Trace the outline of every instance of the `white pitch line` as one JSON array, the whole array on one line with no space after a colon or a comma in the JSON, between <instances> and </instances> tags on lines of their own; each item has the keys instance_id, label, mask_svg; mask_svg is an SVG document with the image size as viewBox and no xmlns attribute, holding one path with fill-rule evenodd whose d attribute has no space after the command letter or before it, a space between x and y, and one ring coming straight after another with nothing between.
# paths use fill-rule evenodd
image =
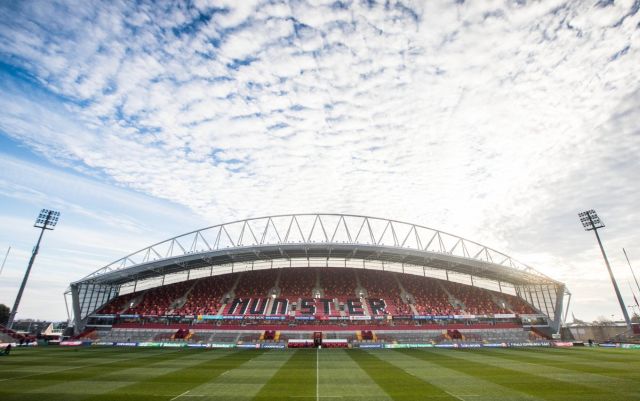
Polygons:
<instances>
[{"instance_id":1,"label":"white pitch line","mask_svg":"<svg viewBox=\"0 0 640 401\"><path fill-rule=\"evenodd\" d=\"M465 401L464 399L459 396L456 395L448 391L444 390L443 390L444 392L453 397L459 400L464 401Z\"/></svg>"},{"instance_id":2,"label":"white pitch line","mask_svg":"<svg viewBox=\"0 0 640 401\"><path fill-rule=\"evenodd\" d=\"M316 348L316 393L316 400L319 401L320 398L319 393L319 350L320 349Z\"/></svg>"},{"instance_id":3,"label":"white pitch line","mask_svg":"<svg viewBox=\"0 0 640 401\"><path fill-rule=\"evenodd\" d=\"M463 397L476 397L481 396L476 394L457 395L445 390L443 390L444 392L453 397L462 401L466 401Z\"/></svg>"},{"instance_id":4,"label":"white pitch line","mask_svg":"<svg viewBox=\"0 0 640 401\"><path fill-rule=\"evenodd\" d=\"M181 397L186 395L191 390L188 390L186 391L181 394L177 396L176 396L169 401L173 401Z\"/></svg>"},{"instance_id":5,"label":"white pitch line","mask_svg":"<svg viewBox=\"0 0 640 401\"><path fill-rule=\"evenodd\" d=\"M1 379L0 378L0 382L17 379L21 379L30 377L48 374L52 373L56 373L67 370L73 369L75 368L67 368L69 369L55 370L57 371L38 373L32 374L16 377Z\"/></svg>"}]
</instances>

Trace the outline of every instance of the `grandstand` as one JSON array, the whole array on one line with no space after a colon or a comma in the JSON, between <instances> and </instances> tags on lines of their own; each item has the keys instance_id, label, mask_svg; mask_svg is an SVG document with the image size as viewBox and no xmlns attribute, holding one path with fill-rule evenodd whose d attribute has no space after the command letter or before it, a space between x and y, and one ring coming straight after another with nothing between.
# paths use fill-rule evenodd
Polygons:
<instances>
[{"instance_id":1,"label":"grandstand","mask_svg":"<svg viewBox=\"0 0 640 401\"><path fill-rule=\"evenodd\" d=\"M318 345L325 339L327 346L340 347L346 344L387 343L525 342L547 339L559 331L565 298L570 295L564 284L550 278L500 252L461 237L413 224L364 216L328 214L300 214L273 216L244 220L209 227L166 240L129 255L71 284L65 296L70 297L77 337L105 342L234 343L290 342L292 346Z\"/></svg>"}]
</instances>

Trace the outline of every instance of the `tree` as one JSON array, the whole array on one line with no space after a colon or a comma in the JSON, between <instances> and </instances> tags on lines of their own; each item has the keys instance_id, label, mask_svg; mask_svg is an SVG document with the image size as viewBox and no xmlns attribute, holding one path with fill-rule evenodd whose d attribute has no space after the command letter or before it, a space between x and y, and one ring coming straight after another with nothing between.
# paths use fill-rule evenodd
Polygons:
<instances>
[{"instance_id":1,"label":"tree","mask_svg":"<svg viewBox=\"0 0 640 401\"><path fill-rule=\"evenodd\" d=\"M10 313L10 308L3 304L0 304L0 324L5 325L8 321L8 320Z\"/></svg>"},{"instance_id":2,"label":"tree","mask_svg":"<svg viewBox=\"0 0 640 401\"><path fill-rule=\"evenodd\" d=\"M596 320L593 321L593 325L598 326L614 326L615 324L616 323L612 320L601 315L599 316L598 316Z\"/></svg>"}]
</instances>

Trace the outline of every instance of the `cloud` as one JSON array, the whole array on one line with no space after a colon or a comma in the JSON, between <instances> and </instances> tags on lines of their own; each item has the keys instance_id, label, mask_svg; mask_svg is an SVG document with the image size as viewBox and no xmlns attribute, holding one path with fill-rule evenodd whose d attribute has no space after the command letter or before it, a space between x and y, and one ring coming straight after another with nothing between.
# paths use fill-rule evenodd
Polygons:
<instances>
[{"instance_id":1,"label":"cloud","mask_svg":"<svg viewBox=\"0 0 640 401\"><path fill-rule=\"evenodd\" d=\"M12 305L38 234L32 226L40 208L49 208L61 211L61 219L53 232L47 231L20 307L20 316L54 319L65 319L62 294L70 283L127 254L155 242L191 230L195 226L205 225L200 218L183 207L164 202L92 179L86 178L54 168L23 161L0 153L0 206L0 246L3 256L10 245L11 251L0 281L0 303ZM42 310L43 302L53 307Z\"/></svg>"},{"instance_id":2,"label":"cloud","mask_svg":"<svg viewBox=\"0 0 640 401\"><path fill-rule=\"evenodd\" d=\"M337 211L386 216L442 228L507 251L555 276L564 276L582 245L590 244L574 220L581 209L596 207L623 229L610 233L616 236L615 246L639 240L632 228L635 218L638 134L633 122L638 106L637 66L640 60L637 43L639 16L637 2L618 2L605 6L582 2L318 2L201 2L173 7L156 7L146 3L13 3L0 6L0 58L2 62L0 130L57 163L143 193L185 206L212 222L273 213L300 211Z\"/></svg>"}]
</instances>

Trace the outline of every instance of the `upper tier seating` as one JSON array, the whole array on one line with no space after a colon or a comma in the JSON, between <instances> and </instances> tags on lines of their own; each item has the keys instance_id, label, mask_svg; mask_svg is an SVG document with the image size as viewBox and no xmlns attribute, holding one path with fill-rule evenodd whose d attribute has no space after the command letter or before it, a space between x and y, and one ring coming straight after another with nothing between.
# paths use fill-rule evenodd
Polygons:
<instances>
[{"instance_id":1,"label":"upper tier seating","mask_svg":"<svg viewBox=\"0 0 640 401\"><path fill-rule=\"evenodd\" d=\"M221 299L224 294L230 290L237 276L230 274L225 275L217 276L200 279L189 295L185 304L181 307L175 309L175 313L182 315L216 315L222 304Z\"/></svg>"},{"instance_id":2,"label":"upper tier seating","mask_svg":"<svg viewBox=\"0 0 640 401\"><path fill-rule=\"evenodd\" d=\"M414 305L416 312L420 315L447 315L454 314L457 310L450 303L447 295L441 288L436 279L416 276L402 275L399 277L403 286L414 298Z\"/></svg>"},{"instance_id":3,"label":"upper tier seating","mask_svg":"<svg viewBox=\"0 0 640 401\"><path fill-rule=\"evenodd\" d=\"M499 296L505 299L509 305L511 310L516 313L521 314L537 314L538 312L530 305L520 298L518 297L506 294L499 294Z\"/></svg>"},{"instance_id":4,"label":"upper tier seating","mask_svg":"<svg viewBox=\"0 0 640 401\"><path fill-rule=\"evenodd\" d=\"M408 306L402 302L400 295L400 288L393 274L381 271L367 270L363 271L359 271L360 282L367 291L368 298L380 298L385 299L387 306L387 313L393 315L408 314L410 310Z\"/></svg>"},{"instance_id":5,"label":"upper tier seating","mask_svg":"<svg viewBox=\"0 0 640 401\"><path fill-rule=\"evenodd\" d=\"M118 314L124 310L128 309L128 305L137 297L141 295L140 291L137 293L132 293L123 295L113 299L100 309L97 313L100 314Z\"/></svg>"},{"instance_id":6,"label":"upper tier seating","mask_svg":"<svg viewBox=\"0 0 640 401\"><path fill-rule=\"evenodd\" d=\"M366 298L373 300L380 298L386 300L386 313L393 315L433 315L440 316L466 314L474 315L518 313L535 314L535 309L518 297L458 283L419 276L373 270L330 268L289 268L260 270L209 277L168 285L118 297L102 308L98 314L113 314L118 313L152 315L216 315L221 309L224 295L232 290L234 283L239 282L234 290L235 298L266 298L278 282L281 297L289 300L289 308L301 298L317 298L313 291L318 282L324 293L323 298L332 300L330 306L331 314L327 316L316 306L316 314L325 317L345 315L348 311L337 304L344 304L350 299L363 297L358 292L358 282L366 292ZM402 288L412 296L404 296ZM365 301L364 310L370 309ZM232 304L227 300L227 309Z\"/></svg>"},{"instance_id":7,"label":"upper tier seating","mask_svg":"<svg viewBox=\"0 0 640 401\"><path fill-rule=\"evenodd\" d=\"M347 297L351 297L355 296L357 284L354 269L327 268L321 269L320 277L321 285L324 290L324 294L325 298Z\"/></svg>"},{"instance_id":8,"label":"upper tier seating","mask_svg":"<svg viewBox=\"0 0 640 401\"><path fill-rule=\"evenodd\" d=\"M257 270L243 273L235 291L235 297L265 297L268 295L268 291L275 286L276 279L278 271L274 269L269 269L265 270Z\"/></svg>"},{"instance_id":9,"label":"upper tier seating","mask_svg":"<svg viewBox=\"0 0 640 401\"><path fill-rule=\"evenodd\" d=\"M464 310L467 314L480 315L478 314L501 313L510 313L509 311L499 306L492 300L490 291L471 286L468 286L456 283L449 282L444 284L453 296L464 304Z\"/></svg>"},{"instance_id":10,"label":"upper tier seating","mask_svg":"<svg viewBox=\"0 0 640 401\"><path fill-rule=\"evenodd\" d=\"M284 269L282 272L279 285L281 291L280 294L280 298L295 297L314 297L312 291L315 286L317 269L311 268L296 268L294 269Z\"/></svg>"},{"instance_id":11,"label":"upper tier seating","mask_svg":"<svg viewBox=\"0 0 640 401\"><path fill-rule=\"evenodd\" d=\"M158 287L147 290L141 302L132 308L127 309L126 314L132 314L153 315L157 316L169 314L172 312L170 306L172 302L184 296L191 286L195 284L194 281L187 281L161 287Z\"/></svg>"}]
</instances>

